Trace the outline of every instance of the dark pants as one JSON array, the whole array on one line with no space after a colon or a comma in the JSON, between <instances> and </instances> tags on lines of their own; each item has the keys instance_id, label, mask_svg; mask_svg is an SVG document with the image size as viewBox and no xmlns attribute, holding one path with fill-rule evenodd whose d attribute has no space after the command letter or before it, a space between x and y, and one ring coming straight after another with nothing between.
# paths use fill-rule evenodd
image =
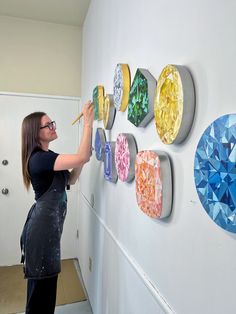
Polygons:
<instances>
[{"instance_id":1,"label":"dark pants","mask_svg":"<svg viewBox=\"0 0 236 314\"><path fill-rule=\"evenodd\" d=\"M27 286L27 298L26 309L25 314L52 314L54 313L56 301L57 283L58 276L54 276L54 277L43 279L36 280L34 279L28 279Z\"/></svg>"}]
</instances>

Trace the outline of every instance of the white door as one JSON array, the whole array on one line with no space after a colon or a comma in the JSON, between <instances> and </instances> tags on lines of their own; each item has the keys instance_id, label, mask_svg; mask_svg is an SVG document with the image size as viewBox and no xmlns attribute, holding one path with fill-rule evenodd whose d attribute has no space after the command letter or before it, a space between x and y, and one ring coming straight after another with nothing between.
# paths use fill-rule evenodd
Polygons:
<instances>
[{"instance_id":1,"label":"white door","mask_svg":"<svg viewBox=\"0 0 236 314\"><path fill-rule=\"evenodd\" d=\"M56 121L57 125L57 129L58 139L50 144L50 149L58 153L73 153L77 150L77 146L79 141L78 125L71 126L71 122L77 117L79 109L79 98L56 97L33 95L0 94L0 266L5 265L20 264L20 250L19 241L23 226L29 209L34 202L34 195L33 191L27 192L23 185L21 170L21 124L24 117L29 114L35 111L42 111L47 113L51 119ZM63 232L62 241L62 258L71 258L76 256L77 244L77 221L78 189L77 184L68 191L68 209Z\"/></svg>"}]
</instances>

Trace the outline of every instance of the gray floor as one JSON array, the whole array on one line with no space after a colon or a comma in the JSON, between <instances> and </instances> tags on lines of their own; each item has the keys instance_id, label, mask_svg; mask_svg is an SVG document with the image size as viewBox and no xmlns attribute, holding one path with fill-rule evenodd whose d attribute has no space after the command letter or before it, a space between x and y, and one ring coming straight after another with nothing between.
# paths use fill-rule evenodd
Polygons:
<instances>
[{"instance_id":1,"label":"gray floor","mask_svg":"<svg viewBox=\"0 0 236 314\"><path fill-rule=\"evenodd\" d=\"M83 301L85 302L81 302L70 304L59 306L56 307L55 314L77 314L75 313L84 314L92 314L92 311L90 305L88 301Z\"/></svg>"}]
</instances>

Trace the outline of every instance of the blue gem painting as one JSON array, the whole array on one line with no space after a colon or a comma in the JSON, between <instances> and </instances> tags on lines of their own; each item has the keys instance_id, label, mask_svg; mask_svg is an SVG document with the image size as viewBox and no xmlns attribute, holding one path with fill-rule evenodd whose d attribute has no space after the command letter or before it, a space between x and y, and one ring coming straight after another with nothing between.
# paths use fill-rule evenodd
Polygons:
<instances>
[{"instance_id":1,"label":"blue gem painting","mask_svg":"<svg viewBox=\"0 0 236 314\"><path fill-rule=\"evenodd\" d=\"M106 142L105 146L105 150L104 169L104 178L109 181L115 183L117 182L118 176L116 171L115 162L115 156L114 158L115 152L115 142Z\"/></svg>"},{"instance_id":2,"label":"blue gem painting","mask_svg":"<svg viewBox=\"0 0 236 314\"><path fill-rule=\"evenodd\" d=\"M228 114L220 117L213 122L204 132L198 144L195 156L194 167L194 173L196 189L201 202L204 208L213 221L222 228L230 232L236 233L236 114Z\"/></svg>"},{"instance_id":3,"label":"blue gem painting","mask_svg":"<svg viewBox=\"0 0 236 314\"><path fill-rule=\"evenodd\" d=\"M102 161L104 161L104 151L105 147L106 137L104 130L101 128L97 128L95 136L95 151L97 160Z\"/></svg>"}]
</instances>

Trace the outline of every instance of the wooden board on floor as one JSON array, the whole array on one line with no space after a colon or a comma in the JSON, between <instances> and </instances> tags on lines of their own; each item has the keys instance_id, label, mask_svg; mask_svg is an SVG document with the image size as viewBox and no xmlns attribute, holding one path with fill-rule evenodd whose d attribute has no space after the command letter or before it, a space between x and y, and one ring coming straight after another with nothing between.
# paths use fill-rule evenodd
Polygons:
<instances>
[{"instance_id":1,"label":"wooden board on floor","mask_svg":"<svg viewBox=\"0 0 236 314\"><path fill-rule=\"evenodd\" d=\"M10 314L15 313L24 312L25 308L27 279L25 281L23 274L22 265L18 265L14 266L8 266L0 267L0 314ZM62 270L58 278L57 293L57 305L67 304L86 300L86 296L78 275L75 266L73 258L68 260L62 260L61 267L62 265Z\"/></svg>"}]
</instances>

